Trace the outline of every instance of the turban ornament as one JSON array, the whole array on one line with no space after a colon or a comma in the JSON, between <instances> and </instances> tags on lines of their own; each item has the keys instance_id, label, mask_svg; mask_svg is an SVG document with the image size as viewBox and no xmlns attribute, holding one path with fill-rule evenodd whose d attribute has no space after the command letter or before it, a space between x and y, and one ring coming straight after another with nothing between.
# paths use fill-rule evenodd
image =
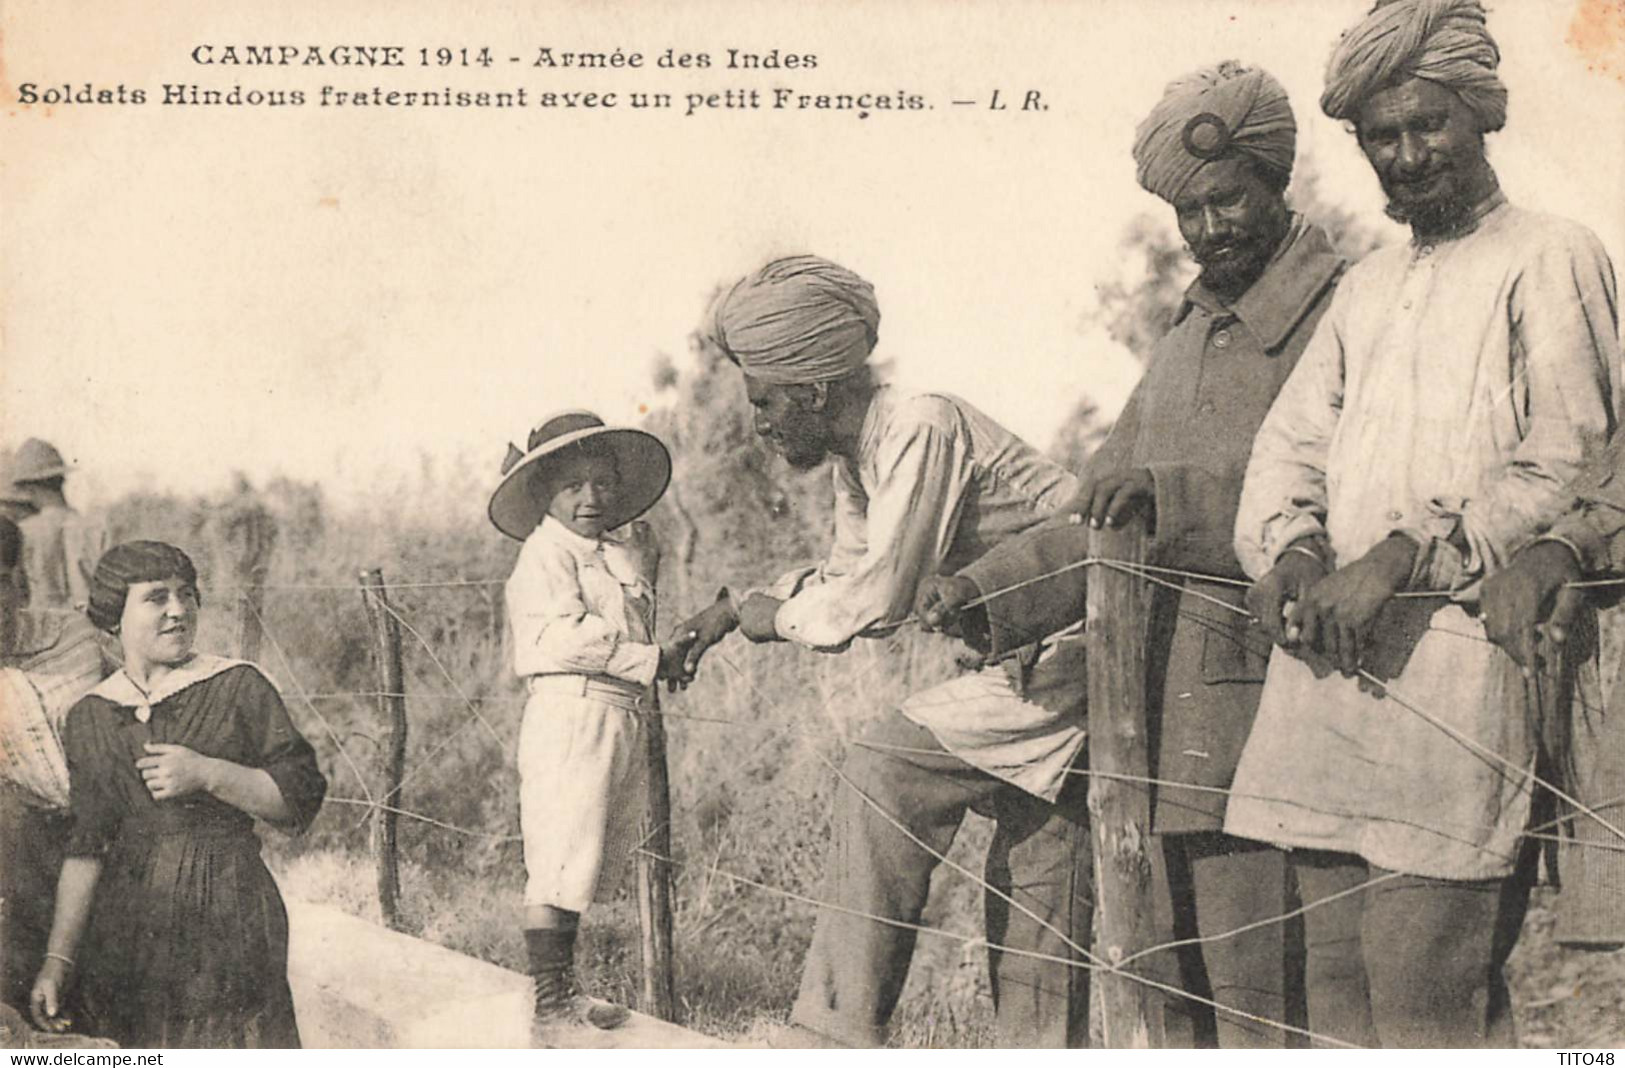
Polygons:
<instances>
[{"instance_id":1,"label":"turban ornament","mask_svg":"<svg viewBox=\"0 0 1625 1068\"><path fill-rule=\"evenodd\" d=\"M1501 54L1487 28L1485 11L1479 0L1381 0L1363 20L1343 34L1329 61L1321 107L1330 118L1353 121L1369 95L1408 77L1429 80L1455 93L1478 118L1484 132L1499 130L1505 123L1508 92L1496 73Z\"/></svg>"},{"instance_id":2,"label":"turban ornament","mask_svg":"<svg viewBox=\"0 0 1625 1068\"><path fill-rule=\"evenodd\" d=\"M1296 125L1284 88L1266 72L1232 60L1193 72L1169 84L1162 98L1137 129L1133 153L1141 186L1171 203L1207 163L1236 154L1249 156L1284 180L1289 180L1295 156Z\"/></svg>"},{"instance_id":3,"label":"turban ornament","mask_svg":"<svg viewBox=\"0 0 1625 1068\"><path fill-rule=\"evenodd\" d=\"M807 254L775 260L737 282L717 301L712 310L710 334L717 345L750 376L775 384L808 384L842 379L866 363L876 342L880 315L872 286L856 274L828 260Z\"/></svg>"}]
</instances>

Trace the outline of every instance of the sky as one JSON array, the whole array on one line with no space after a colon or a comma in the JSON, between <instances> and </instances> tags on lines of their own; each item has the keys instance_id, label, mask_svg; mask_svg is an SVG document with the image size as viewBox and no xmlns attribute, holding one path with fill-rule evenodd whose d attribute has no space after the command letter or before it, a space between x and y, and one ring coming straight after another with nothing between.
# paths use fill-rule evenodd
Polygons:
<instances>
[{"instance_id":1,"label":"sky","mask_svg":"<svg viewBox=\"0 0 1625 1068\"><path fill-rule=\"evenodd\" d=\"M682 363L710 292L772 256L808 250L840 261L874 282L883 313L878 354L904 385L957 392L1042 447L1082 396L1116 411L1140 367L1091 323L1095 290L1128 270L1118 242L1140 212L1172 228L1171 210L1134 184L1132 130L1172 77L1230 56L1267 67L1289 89L1300 127L1299 153L1322 175L1323 192L1399 240L1351 135L1317 111L1325 55L1369 0L1133 0L630 4L462 2L451 12L405 14L398 4L341 0L302 13L289 4L108 2L9 0L4 17L0 186L0 441L45 436L79 465L70 492L91 505L139 488L211 493L239 471L260 482L280 474L320 483L336 506L431 462L496 474L507 441L559 408L589 407L618 423L659 402L649 372L663 353ZM1490 8L1511 101L1508 128L1490 138L1491 158L1513 202L1577 219L1597 232L1617 264L1625 253L1625 28L1614 41L1611 70L1573 29L1596 0L1503 0ZM163 83L224 88L499 89L672 92L675 111L159 107ZM396 70L198 66L189 56L197 44L401 44L413 65ZM870 113L738 107L683 115L687 92L918 93L931 109ZM23 85L146 89L147 105L20 104ZM533 68L540 47L645 53L641 71ZM815 69L725 70L728 49L817 55ZM418 48L491 46L494 68L417 67ZM676 71L649 67L666 48L712 53L711 69ZM1027 91L1037 89L1047 110L1021 111Z\"/></svg>"}]
</instances>

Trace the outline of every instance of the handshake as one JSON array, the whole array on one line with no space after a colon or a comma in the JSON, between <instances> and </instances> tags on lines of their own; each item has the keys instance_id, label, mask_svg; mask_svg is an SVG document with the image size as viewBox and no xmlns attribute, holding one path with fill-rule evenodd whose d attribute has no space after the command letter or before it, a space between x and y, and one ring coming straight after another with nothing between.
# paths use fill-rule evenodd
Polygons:
<instances>
[{"instance_id":1,"label":"handshake","mask_svg":"<svg viewBox=\"0 0 1625 1068\"><path fill-rule=\"evenodd\" d=\"M725 586L711 606L692 616L677 627L671 638L659 645L660 655L656 676L657 681L665 681L669 692L684 688L695 679L701 659L708 650L737 628L749 639L756 642L778 640L774 619L781 601L765 594L754 593L738 606Z\"/></svg>"}]
</instances>

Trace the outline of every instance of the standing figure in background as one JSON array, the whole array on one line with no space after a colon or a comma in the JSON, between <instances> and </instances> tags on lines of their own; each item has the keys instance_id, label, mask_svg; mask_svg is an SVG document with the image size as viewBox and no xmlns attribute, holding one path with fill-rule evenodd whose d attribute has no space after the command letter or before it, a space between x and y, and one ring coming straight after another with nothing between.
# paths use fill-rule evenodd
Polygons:
<instances>
[{"instance_id":1,"label":"standing figure in background","mask_svg":"<svg viewBox=\"0 0 1625 1068\"><path fill-rule=\"evenodd\" d=\"M528 690L519 739L520 813L526 875L523 925L534 988L533 1047L579 1045L568 1032L584 1027L615 1028L629 1017L625 1008L583 996L574 965L580 913L618 888L638 839L647 787L645 715L652 713L652 688L658 679L683 684L688 640L657 644L653 636L657 552L648 524L632 522L661 498L671 478L670 456L660 440L640 430L608 427L592 412L572 411L549 418L530 432L524 451L510 444L501 482L491 498L488 517L501 533L524 543L504 591L516 671Z\"/></svg>"},{"instance_id":2,"label":"standing figure in background","mask_svg":"<svg viewBox=\"0 0 1625 1068\"><path fill-rule=\"evenodd\" d=\"M287 973L288 925L282 898L262 859L256 818L293 834L304 830L318 813L327 787L313 751L291 720L275 687L254 665L194 651L200 600L195 569L187 554L167 543L135 540L104 553L93 574L88 613L96 627L119 638L124 665L72 706L64 732L73 825L58 886L49 944L31 994L31 1012L41 1028L60 1029L64 992L75 978L93 1032L137 1048L291 1048L300 1045Z\"/></svg>"},{"instance_id":3,"label":"standing figure in background","mask_svg":"<svg viewBox=\"0 0 1625 1068\"><path fill-rule=\"evenodd\" d=\"M1349 122L1410 242L1377 251L1351 268L1255 439L1234 531L1237 556L1256 581L1247 603L1277 647L1226 812L1226 832L1287 847L1304 897L1310 1029L1354 1045L1473 1047L1512 1040L1503 965L1518 930L1532 872L1526 831L1537 750L1535 717L1519 714L1525 684L1515 664L1489 641L1472 605L1482 580L1573 506L1572 480L1601 451L1614 427L1620 363L1615 275L1600 242L1582 225L1509 205L1486 154L1485 137L1505 124L1507 93L1496 72L1500 58L1479 0L1383 0L1334 49L1321 102L1330 118ZM1395 600L1404 591L1444 594Z\"/></svg>"},{"instance_id":4,"label":"standing figure in background","mask_svg":"<svg viewBox=\"0 0 1625 1068\"><path fill-rule=\"evenodd\" d=\"M1607 451L1570 487L1580 504L1543 536L1517 554L1508 568L1486 579L1480 601L1487 634L1532 676L1544 667L1575 672L1572 692L1560 677L1553 690L1571 700L1568 708L1545 709L1547 716L1562 717L1542 733L1557 739L1549 762L1566 780L1565 791L1618 828L1625 827L1625 655L1605 696L1595 664L1576 660L1596 653L1590 640L1571 657L1562 655L1573 631L1595 636L1589 601L1600 599L1619 607L1619 582L1625 581L1625 434L1616 433ZM1560 879L1554 938L1560 945L1612 952L1625 945L1625 843L1596 819L1568 810L1564 838L1558 848ZM1587 573L1604 575L1616 584L1593 591L1575 584Z\"/></svg>"},{"instance_id":5,"label":"standing figure in background","mask_svg":"<svg viewBox=\"0 0 1625 1068\"><path fill-rule=\"evenodd\" d=\"M22 562L22 537L15 523L0 518L0 970L0 1000L26 1013L33 977L45 952L52 919L52 903L69 836L69 776L61 738L64 721L71 706L112 671L113 664L104 654L95 628L81 613L27 611L28 589Z\"/></svg>"},{"instance_id":6,"label":"standing figure in background","mask_svg":"<svg viewBox=\"0 0 1625 1068\"><path fill-rule=\"evenodd\" d=\"M21 445L14 457L11 475L18 489L29 496L36 513L20 522L25 540L25 558L34 608L82 608L88 603L90 579L96 563L106 546L105 530L85 518L68 504L64 491L65 479L70 469L55 446L31 437Z\"/></svg>"},{"instance_id":7,"label":"standing figure in background","mask_svg":"<svg viewBox=\"0 0 1625 1068\"><path fill-rule=\"evenodd\" d=\"M16 483L9 466L0 466L0 516L16 525L36 513L33 495ZM25 596L22 603L26 604L26 567L19 577Z\"/></svg>"},{"instance_id":8,"label":"standing figure in background","mask_svg":"<svg viewBox=\"0 0 1625 1068\"><path fill-rule=\"evenodd\" d=\"M986 862L986 937L999 1043L1008 1046L1079 1047L1088 1041L1088 973L1082 968L1093 912L1085 779L1071 772L1083 757L1085 713L1079 627L1069 627L1013 657L916 694L868 723L847 750L835 801L824 896L791 1018L801 1043L881 1046L909 968L933 872L970 810L990 816L997 824ZM879 310L870 283L829 260L801 254L771 262L735 284L715 306L711 336L744 373L756 431L799 470L831 462L835 499L835 542L821 566L796 569L737 604L726 594L682 629L697 635L692 658L736 627L749 639L839 652L858 636L884 637L909 615L921 580L959 567L1051 516L1076 488L1072 476L962 399L877 385L868 365L878 334Z\"/></svg>"},{"instance_id":9,"label":"standing figure in background","mask_svg":"<svg viewBox=\"0 0 1625 1068\"><path fill-rule=\"evenodd\" d=\"M1224 1007L1216 1013L1170 994L1165 1002L1166 1032L1172 1043L1216 1041L1223 1047L1282 1046L1288 1032L1240 1015L1287 1021L1287 991L1302 970L1286 959L1286 924L1267 922L1291 909L1284 854L1268 845L1223 834L1226 794L1256 713L1270 646L1239 610L1244 574L1231 546L1236 510L1254 434L1325 312L1345 265L1322 230L1290 210L1285 195L1294 162L1296 125L1285 91L1268 72L1230 61L1176 79L1139 128L1134 149L1141 184L1173 206L1181 233L1201 270L1107 441L1089 460L1069 512L1080 513L1089 525L1054 524L997 547L957 576L939 579L924 588L918 607L924 625L961 629L962 607L988 590L1011 590L985 606L968 632L986 634L995 655L1082 617L1087 571L1063 568L1089 557L1089 528L1143 518L1151 528L1150 559L1157 565L1217 576L1174 579L1183 589L1156 588L1150 625L1147 732L1153 755L1152 831L1159 836L1159 941L1211 938L1178 950L1178 972L1165 978Z\"/></svg>"}]
</instances>

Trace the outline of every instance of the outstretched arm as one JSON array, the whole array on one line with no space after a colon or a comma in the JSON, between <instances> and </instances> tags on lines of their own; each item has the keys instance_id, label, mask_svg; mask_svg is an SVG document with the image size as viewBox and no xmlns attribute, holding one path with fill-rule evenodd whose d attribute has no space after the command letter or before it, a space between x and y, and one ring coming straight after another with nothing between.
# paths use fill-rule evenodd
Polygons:
<instances>
[{"instance_id":1,"label":"outstretched arm","mask_svg":"<svg viewBox=\"0 0 1625 1068\"><path fill-rule=\"evenodd\" d=\"M910 614L921 578L937 572L962 519L959 513L966 489L974 477L968 446L950 411L927 411L914 425L883 442L873 462L878 474L867 504L863 554L840 575L827 575L822 583L805 587L783 603L774 616L774 630L779 637L817 648L837 648L861 634L898 623Z\"/></svg>"}]
</instances>

